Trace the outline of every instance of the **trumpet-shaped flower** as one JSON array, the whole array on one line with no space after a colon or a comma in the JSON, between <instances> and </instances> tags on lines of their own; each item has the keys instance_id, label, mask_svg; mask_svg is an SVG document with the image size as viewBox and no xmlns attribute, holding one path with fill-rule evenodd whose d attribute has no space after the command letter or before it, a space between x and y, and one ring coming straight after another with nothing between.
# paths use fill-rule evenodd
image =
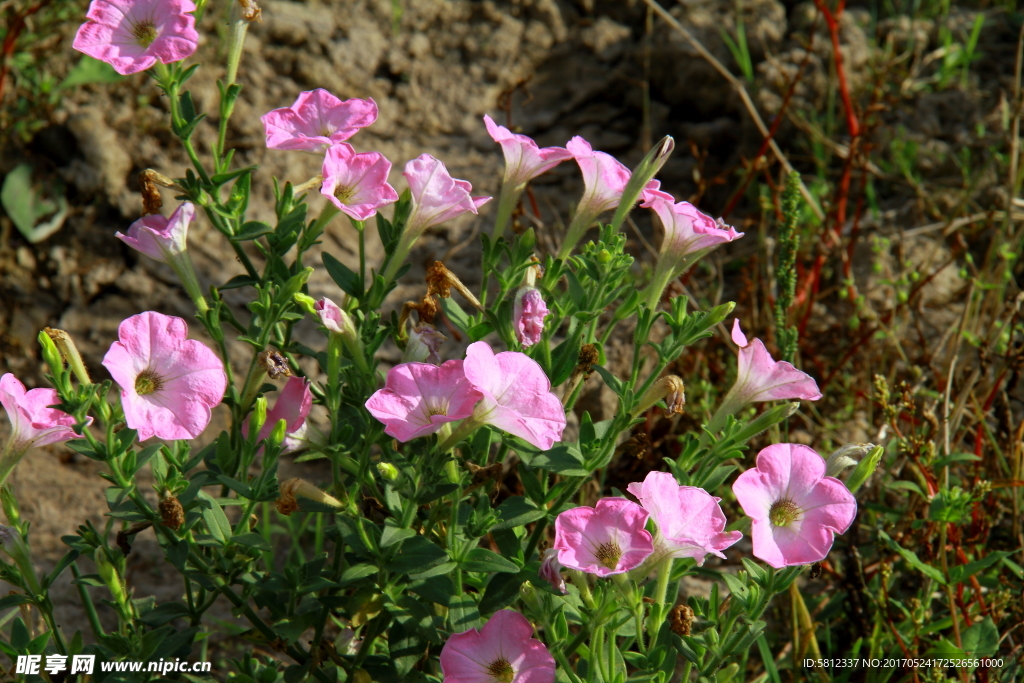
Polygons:
<instances>
[{"instance_id":1,"label":"trumpet-shaped flower","mask_svg":"<svg viewBox=\"0 0 1024 683\"><path fill-rule=\"evenodd\" d=\"M642 483L630 483L627 488L628 492L636 496L645 510L649 512L657 527L654 543L656 548L655 554L669 554L675 557L691 557L697 561L698 566L702 566L708 553L724 558L724 550L740 540L742 533L738 531L725 532L726 518L719 504L721 499L713 496L703 489L689 486L680 486L672 474L665 472L650 472Z\"/></svg>"},{"instance_id":2,"label":"trumpet-shaped flower","mask_svg":"<svg viewBox=\"0 0 1024 683\"><path fill-rule=\"evenodd\" d=\"M385 433L403 442L436 432L443 424L469 417L482 395L468 380L464 371L462 360L450 360L439 366L426 363L403 363L389 370L384 388L374 393L365 404L368 411L378 420L386 425Z\"/></svg>"},{"instance_id":3,"label":"trumpet-shaped flower","mask_svg":"<svg viewBox=\"0 0 1024 683\"><path fill-rule=\"evenodd\" d=\"M370 125L377 119L378 107L372 99L351 99L343 101L324 89L320 88L310 91L302 92L291 106L273 110L260 117L265 129L267 149L300 150L316 153L349 139L361 129Z\"/></svg>"},{"instance_id":4,"label":"trumpet-shaped flower","mask_svg":"<svg viewBox=\"0 0 1024 683\"><path fill-rule=\"evenodd\" d=\"M539 290L533 287L523 287L516 293L513 309L513 327L516 338L524 347L528 347L540 341L543 335L544 321L549 312Z\"/></svg>"},{"instance_id":5,"label":"trumpet-shaped flower","mask_svg":"<svg viewBox=\"0 0 1024 683\"><path fill-rule=\"evenodd\" d=\"M148 311L125 319L119 326L119 341L113 343L102 362L121 389L121 402L128 427L137 430L140 442L153 437L169 440L195 438L205 429L211 418L211 409L221 402L227 382L223 364L219 357L201 342L187 339L187 323L181 318Z\"/></svg>"},{"instance_id":6,"label":"trumpet-shaped flower","mask_svg":"<svg viewBox=\"0 0 1024 683\"><path fill-rule=\"evenodd\" d=\"M826 475L826 461L811 448L796 444L774 444L762 450L757 456L756 467L741 473L733 485L734 493L743 510L752 520L753 554L775 568L816 562L825 558L831 547L836 533L843 534L853 522L857 511L856 498L838 479Z\"/></svg>"},{"instance_id":7,"label":"trumpet-shaped flower","mask_svg":"<svg viewBox=\"0 0 1024 683\"><path fill-rule=\"evenodd\" d=\"M400 241L383 274L386 281L392 279L417 239L430 227L440 224L467 212L476 214L479 207L489 201L492 197L474 197L470 194L472 187L468 181L452 178L443 163L427 153L406 163L403 173L409 185L411 197L411 210Z\"/></svg>"},{"instance_id":8,"label":"trumpet-shaped flower","mask_svg":"<svg viewBox=\"0 0 1024 683\"><path fill-rule=\"evenodd\" d=\"M195 206L189 202L182 202L167 219L159 214L147 215L132 223L127 234L116 232L115 236L136 250L159 262L170 263L180 254L186 251L188 230L195 217Z\"/></svg>"},{"instance_id":9,"label":"trumpet-shaped flower","mask_svg":"<svg viewBox=\"0 0 1024 683\"><path fill-rule=\"evenodd\" d=\"M284 443L284 452L289 452L295 448L296 444L293 437L304 437L306 433L304 427L312 406L312 395L308 380L302 377L292 376L288 380L283 388L279 393L273 407L267 411L265 421L258 436L260 440L268 438L274 428L281 419L287 420L286 435ZM248 432L245 426L244 431Z\"/></svg>"},{"instance_id":10,"label":"trumpet-shaped flower","mask_svg":"<svg viewBox=\"0 0 1024 683\"><path fill-rule=\"evenodd\" d=\"M28 390L12 373L6 373L0 379L0 399L11 425L11 433L5 446L0 455L0 485L29 449L69 440L77 437L72 428L76 421L74 417L49 406L61 403L57 392L50 388L39 388Z\"/></svg>"},{"instance_id":11,"label":"trumpet-shaped flower","mask_svg":"<svg viewBox=\"0 0 1024 683\"><path fill-rule=\"evenodd\" d=\"M555 679L555 661L543 643L532 637L533 629L528 620L517 612L508 609L496 612L480 630L474 629L452 635L443 647L439 658L445 683L552 683Z\"/></svg>"},{"instance_id":12,"label":"trumpet-shaped flower","mask_svg":"<svg viewBox=\"0 0 1024 683\"><path fill-rule=\"evenodd\" d=\"M364 221L375 215L378 208L397 201L398 193L387 181L392 164L379 152L356 153L352 146L346 143L332 145L327 151L322 168L323 181L320 192L342 211L355 220Z\"/></svg>"},{"instance_id":13,"label":"trumpet-shaped flower","mask_svg":"<svg viewBox=\"0 0 1024 683\"><path fill-rule=\"evenodd\" d=\"M517 352L503 352L495 354L486 342L476 342L469 345L464 367L466 378L482 397L473 414L472 420L478 424L489 424L521 438L539 448L547 450L560 439L566 424L565 413L560 401L551 391L550 381L538 363L524 354Z\"/></svg>"},{"instance_id":14,"label":"trumpet-shaped flower","mask_svg":"<svg viewBox=\"0 0 1024 683\"><path fill-rule=\"evenodd\" d=\"M158 61L165 64L182 60L193 54L198 46L198 34L195 29L194 12L197 6L190 0L92 0L87 13L87 21L80 26L73 43L74 49L110 64L120 74L127 75L148 69Z\"/></svg>"},{"instance_id":15,"label":"trumpet-shaped flower","mask_svg":"<svg viewBox=\"0 0 1024 683\"><path fill-rule=\"evenodd\" d=\"M563 161L574 158L574 154L565 148L557 147L540 148L532 138L519 134L514 134L507 128L497 124L486 114L483 118L487 131L493 140L501 145L505 160L504 183L512 187L521 189L530 180L552 169Z\"/></svg>"},{"instance_id":16,"label":"trumpet-shaped flower","mask_svg":"<svg viewBox=\"0 0 1024 683\"><path fill-rule=\"evenodd\" d=\"M568 594L565 582L560 572L561 564L558 559L559 551L555 548L549 548L543 552L541 564L538 573L539 577L549 583L553 589L564 595Z\"/></svg>"},{"instance_id":17,"label":"trumpet-shaped flower","mask_svg":"<svg viewBox=\"0 0 1024 683\"><path fill-rule=\"evenodd\" d=\"M558 560L563 566L603 577L626 572L642 564L654 551L651 534L644 529L649 515L645 509L635 503L622 498L607 497L599 500L594 508L584 506L571 509L559 514L555 521L555 542L553 547L558 550Z\"/></svg>"},{"instance_id":18,"label":"trumpet-shaped flower","mask_svg":"<svg viewBox=\"0 0 1024 683\"><path fill-rule=\"evenodd\" d=\"M673 280L681 275L696 261L721 244L735 240L744 235L733 228L702 213L691 204L684 201L674 203L669 195L656 188L643 194L644 202L642 206L653 209L660 219L664 229L664 233L654 273L644 299L652 309L656 307L666 286Z\"/></svg>"},{"instance_id":19,"label":"trumpet-shaped flower","mask_svg":"<svg viewBox=\"0 0 1024 683\"><path fill-rule=\"evenodd\" d=\"M794 399L819 400L822 396L813 378L784 361L774 361L761 340L755 339L749 343L741 329L739 320L735 318L732 330L732 339L739 347L737 379L723 403L736 407L753 402L773 400L787 400Z\"/></svg>"}]
</instances>

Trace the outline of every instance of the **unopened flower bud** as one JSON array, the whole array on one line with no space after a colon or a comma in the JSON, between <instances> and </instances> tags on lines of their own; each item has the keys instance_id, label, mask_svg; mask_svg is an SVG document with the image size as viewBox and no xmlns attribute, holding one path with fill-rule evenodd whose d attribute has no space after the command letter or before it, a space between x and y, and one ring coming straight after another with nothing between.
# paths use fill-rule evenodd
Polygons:
<instances>
[{"instance_id":1,"label":"unopened flower bud","mask_svg":"<svg viewBox=\"0 0 1024 683\"><path fill-rule=\"evenodd\" d=\"M858 490L876 469L884 452L883 446L875 446L858 464L846 481L846 486L853 494Z\"/></svg>"},{"instance_id":2,"label":"unopened flower bud","mask_svg":"<svg viewBox=\"0 0 1024 683\"><path fill-rule=\"evenodd\" d=\"M544 551L540 568L537 574L544 580L551 584L552 588L564 595L568 594L565 582L560 572L562 566L558 559L558 550L554 548L550 548Z\"/></svg>"},{"instance_id":3,"label":"unopened flower bud","mask_svg":"<svg viewBox=\"0 0 1024 683\"><path fill-rule=\"evenodd\" d=\"M299 292L293 295L293 300L306 312L312 315L318 315L318 312L316 308L316 301L312 296Z\"/></svg>"},{"instance_id":4,"label":"unopened flower bud","mask_svg":"<svg viewBox=\"0 0 1024 683\"><path fill-rule=\"evenodd\" d=\"M336 499L312 484L300 478L294 478L281 483L279 497L276 503L278 511L282 514L287 515L299 509L298 498L303 498L324 505L339 509L343 507L342 503Z\"/></svg>"},{"instance_id":5,"label":"unopened flower bud","mask_svg":"<svg viewBox=\"0 0 1024 683\"><path fill-rule=\"evenodd\" d=\"M516 293L513 310L513 326L517 340L526 348L539 342L543 336L544 320L549 312L539 290L533 287L523 287Z\"/></svg>"},{"instance_id":6,"label":"unopened flower bud","mask_svg":"<svg viewBox=\"0 0 1024 683\"><path fill-rule=\"evenodd\" d=\"M271 431L269 438L270 443L276 446L281 446L285 439L287 432L288 424L287 420L282 418L278 420Z\"/></svg>"},{"instance_id":7,"label":"unopened flower bud","mask_svg":"<svg viewBox=\"0 0 1024 683\"><path fill-rule=\"evenodd\" d=\"M399 476L399 471L392 463L380 462L376 466L379 474L385 481L395 481Z\"/></svg>"},{"instance_id":8,"label":"unopened flower bud","mask_svg":"<svg viewBox=\"0 0 1024 683\"><path fill-rule=\"evenodd\" d=\"M436 365L441 362L439 351L443 343L447 338L437 330L432 324L421 323L411 328L402 359L402 363L413 362L428 362Z\"/></svg>"},{"instance_id":9,"label":"unopened flower bud","mask_svg":"<svg viewBox=\"0 0 1024 683\"><path fill-rule=\"evenodd\" d=\"M262 428L266 421L267 411L267 401L265 397L259 396L255 401L252 415L249 424L249 436L251 440L256 440Z\"/></svg>"},{"instance_id":10,"label":"unopened flower bud","mask_svg":"<svg viewBox=\"0 0 1024 683\"><path fill-rule=\"evenodd\" d=\"M606 249L601 249L597 255L597 262L603 265L609 263L611 260L611 253Z\"/></svg>"},{"instance_id":11,"label":"unopened flower bud","mask_svg":"<svg viewBox=\"0 0 1024 683\"><path fill-rule=\"evenodd\" d=\"M314 308L322 323L329 332L351 339L358 339L358 333L351 317L346 311L331 300L325 297L315 303Z\"/></svg>"},{"instance_id":12,"label":"unopened flower bud","mask_svg":"<svg viewBox=\"0 0 1024 683\"><path fill-rule=\"evenodd\" d=\"M831 454L827 460L826 476L834 477L838 477L846 468L856 466L861 458L874 448L874 444L848 444L838 449Z\"/></svg>"},{"instance_id":13,"label":"unopened flower bud","mask_svg":"<svg viewBox=\"0 0 1024 683\"><path fill-rule=\"evenodd\" d=\"M661 400L665 400L668 414L682 414L685 403L685 386L683 380L675 375L668 375L655 382L641 398L639 403L632 412L633 417L641 415Z\"/></svg>"},{"instance_id":14,"label":"unopened flower bud","mask_svg":"<svg viewBox=\"0 0 1024 683\"><path fill-rule=\"evenodd\" d=\"M80 354L72 338L66 331L53 328L47 327L43 330L53 341L63 359L68 365L81 384L90 384L91 380Z\"/></svg>"}]
</instances>

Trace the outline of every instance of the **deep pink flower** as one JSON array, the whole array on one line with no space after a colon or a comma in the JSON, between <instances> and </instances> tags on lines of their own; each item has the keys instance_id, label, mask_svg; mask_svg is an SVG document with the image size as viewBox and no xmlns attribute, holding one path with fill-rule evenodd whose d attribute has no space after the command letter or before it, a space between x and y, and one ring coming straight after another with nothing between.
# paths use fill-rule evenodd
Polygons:
<instances>
[{"instance_id":1,"label":"deep pink flower","mask_svg":"<svg viewBox=\"0 0 1024 683\"><path fill-rule=\"evenodd\" d=\"M312 395L308 380L301 377L294 376L289 378L284 387L279 393L273 407L267 411L265 422L258 436L260 440L268 438L280 419L284 419L287 423L284 447L285 452L289 452L289 436L299 433L305 425L306 419L312 407ZM242 430L248 432L247 426Z\"/></svg>"},{"instance_id":2,"label":"deep pink flower","mask_svg":"<svg viewBox=\"0 0 1024 683\"><path fill-rule=\"evenodd\" d=\"M178 255L187 250L187 235L189 227L195 219L195 206L189 202L183 202L174 211L169 218L156 214L144 216L130 225L127 235L116 231L115 236L136 250L159 262L170 263Z\"/></svg>"},{"instance_id":3,"label":"deep pink flower","mask_svg":"<svg viewBox=\"0 0 1024 683\"><path fill-rule=\"evenodd\" d=\"M674 476L666 472L650 472L642 483L630 483L627 488L628 492L637 497L644 509L648 511L657 526L657 533L655 537L656 554L660 551L676 557L691 557L697 561L698 566L702 566L708 553L724 558L724 550L740 540L742 533L738 531L725 532L726 518L719 504L721 499L711 495L702 488L679 485Z\"/></svg>"},{"instance_id":4,"label":"deep pink flower","mask_svg":"<svg viewBox=\"0 0 1024 683\"><path fill-rule=\"evenodd\" d=\"M550 381L538 363L524 354L517 352L503 352L495 354L488 344L482 341L469 344L464 367L466 378L482 397L473 414L473 421L483 424L489 424L521 438L539 448L547 450L560 439L566 424L565 413L560 401L551 391Z\"/></svg>"},{"instance_id":5,"label":"deep pink flower","mask_svg":"<svg viewBox=\"0 0 1024 683\"><path fill-rule=\"evenodd\" d=\"M644 529L649 513L636 503L621 498L607 497L599 500L595 507L578 507L563 512L556 518L554 548L558 550L558 560L563 566L604 577L626 572L642 564L654 551L651 534Z\"/></svg>"},{"instance_id":6,"label":"deep pink flower","mask_svg":"<svg viewBox=\"0 0 1024 683\"><path fill-rule=\"evenodd\" d=\"M451 636L442 648L440 659L444 683L552 683L555 679L555 661L543 643L532 637L533 629L528 620L517 612L508 609L495 612L481 630L473 629Z\"/></svg>"},{"instance_id":7,"label":"deep pink flower","mask_svg":"<svg viewBox=\"0 0 1024 683\"><path fill-rule=\"evenodd\" d=\"M491 199L491 197L474 197L470 195L473 186L467 181L452 178L443 163L428 154L424 154L407 163L403 173L409 185L412 199L412 210L406 225L406 232L412 232L418 237L425 229L440 224L466 212L477 213L477 209Z\"/></svg>"},{"instance_id":8,"label":"deep pink flower","mask_svg":"<svg viewBox=\"0 0 1024 683\"><path fill-rule=\"evenodd\" d=\"M165 64L179 61L193 55L198 45L198 34L195 29L195 20L192 14L196 8L192 0L92 0L87 13L87 21L80 26L73 43L74 49L110 64L122 75L128 75L151 68L158 60Z\"/></svg>"},{"instance_id":9,"label":"deep pink flower","mask_svg":"<svg viewBox=\"0 0 1024 683\"><path fill-rule=\"evenodd\" d=\"M378 420L386 425L385 433L403 442L436 432L443 424L469 417L481 395L466 378L462 360L450 360L439 366L426 363L406 363L395 366L388 372L385 387L372 395L365 404L368 411Z\"/></svg>"},{"instance_id":10,"label":"deep pink flower","mask_svg":"<svg viewBox=\"0 0 1024 683\"><path fill-rule=\"evenodd\" d=\"M515 296L513 311L513 326L516 338L524 347L528 347L539 342L542 338L545 318L549 312L539 290L533 287L522 287Z\"/></svg>"},{"instance_id":11,"label":"deep pink flower","mask_svg":"<svg viewBox=\"0 0 1024 683\"><path fill-rule=\"evenodd\" d=\"M739 320L735 318L732 330L732 340L740 347L738 359L738 375L735 383L723 403L736 407L748 403L760 401L796 399L819 400L822 396L813 378L784 361L774 361L761 340L755 339L750 344L740 328Z\"/></svg>"},{"instance_id":12,"label":"deep pink flower","mask_svg":"<svg viewBox=\"0 0 1024 683\"><path fill-rule=\"evenodd\" d=\"M740 474L733 486L733 491L744 511L752 520L753 554L775 568L816 562L825 558L833 543L835 533L844 534L856 516L857 500L840 480L825 475L826 461L810 447L785 443L768 446L757 455L756 467Z\"/></svg>"},{"instance_id":13,"label":"deep pink flower","mask_svg":"<svg viewBox=\"0 0 1024 683\"><path fill-rule=\"evenodd\" d=\"M320 192L341 210L355 220L364 221L375 215L378 208L397 201L398 193L387 181L392 164L379 152L356 153L350 144L340 143L329 147L322 168L323 181Z\"/></svg>"},{"instance_id":14,"label":"deep pink flower","mask_svg":"<svg viewBox=\"0 0 1024 683\"><path fill-rule=\"evenodd\" d=\"M302 92L291 106L270 111L261 117L266 135L266 147L272 149L320 152L335 144L348 140L362 128L369 126L376 120L378 113L377 106L372 99L351 99L343 101L324 89Z\"/></svg>"},{"instance_id":15,"label":"deep pink flower","mask_svg":"<svg viewBox=\"0 0 1024 683\"><path fill-rule=\"evenodd\" d=\"M39 388L28 390L12 373L6 373L0 379L0 399L11 425L11 432L7 442L0 454L0 485L29 449L69 440L78 437L71 428L76 422L75 417L49 406L61 403L56 390L49 388Z\"/></svg>"},{"instance_id":16,"label":"deep pink flower","mask_svg":"<svg viewBox=\"0 0 1024 683\"><path fill-rule=\"evenodd\" d=\"M505 127L497 124L486 114L483 118L488 132L494 141L501 145L505 160L504 182L515 188L519 188L532 179L550 170L563 161L573 158L573 153L564 148L558 147L540 148L534 140L527 136L513 133Z\"/></svg>"},{"instance_id":17,"label":"deep pink flower","mask_svg":"<svg viewBox=\"0 0 1024 683\"><path fill-rule=\"evenodd\" d=\"M222 401L227 382L222 360L202 342L187 339L187 323L181 318L148 311L125 319L119 326L119 341L113 343L102 362L121 389L121 402L128 427L137 430L139 440L143 441L154 436L167 440L195 438L205 429L211 418L211 410Z\"/></svg>"},{"instance_id":18,"label":"deep pink flower","mask_svg":"<svg viewBox=\"0 0 1024 683\"><path fill-rule=\"evenodd\" d=\"M541 564L538 573L539 577L549 583L553 589L564 595L568 594L565 582L560 572L561 564L558 560L559 551L555 548L549 548L543 552Z\"/></svg>"}]
</instances>

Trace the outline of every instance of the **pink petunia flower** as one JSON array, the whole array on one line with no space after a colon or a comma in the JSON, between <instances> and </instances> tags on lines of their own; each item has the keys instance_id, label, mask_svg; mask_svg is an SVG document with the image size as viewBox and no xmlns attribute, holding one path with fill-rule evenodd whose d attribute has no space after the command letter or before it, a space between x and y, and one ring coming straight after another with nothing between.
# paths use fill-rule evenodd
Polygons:
<instances>
[{"instance_id":1,"label":"pink petunia flower","mask_svg":"<svg viewBox=\"0 0 1024 683\"><path fill-rule=\"evenodd\" d=\"M744 235L733 228L702 213L685 200L674 204L670 196L667 200L659 189L643 193L643 207L653 209L660 218L664 231L656 267L644 298L650 308L656 308L667 285L686 271L692 264L723 243L734 241Z\"/></svg>"},{"instance_id":2,"label":"pink petunia flower","mask_svg":"<svg viewBox=\"0 0 1024 683\"><path fill-rule=\"evenodd\" d=\"M134 249L159 262L170 263L179 255L187 250L187 235L189 227L195 219L195 206L189 202L182 202L168 219L158 214L147 215L132 223L127 234L116 232L115 236Z\"/></svg>"},{"instance_id":3,"label":"pink petunia flower","mask_svg":"<svg viewBox=\"0 0 1024 683\"><path fill-rule=\"evenodd\" d=\"M568 594L565 582L560 572L561 564L558 560L559 551L555 548L549 548L543 552L541 564L538 573L539 577L549 583L553 589L564 595Z\"/></svg>"},{"instance_id":4,"label":"pink petunia flower","mask_svg":"<svg viewBox=\"0 0 1024 683\"><path fill-rule=\"evenodd\" d=\"M110 64L120 74L127 75L148 69L158 61L165 64L183 60L195 52L198 42L194 16L195 4L190 0L92 0L87 13L87 21L80 26L73 43L74 49Z\"/></svg>"},{"instance_id":5,"label":"pink petunia flower","mask_svg":"<svg viewBox=\"0 0 1024 683\"><path fill-rule=\"evenodd\" d=\"M657 533L654 540L655 555L694 558L701 567L708 553L724 558L724 550L739 541L743 534L739 531L725 532L726 518L719 504L721 499L711 495L702 488L679 485L674 476L666 472L650 472L642 483L635 482L628 485L627 491L637 497L644 509L648 511L657 526Z\"/></svg>"},{"instance_id":6,"label":"pink petunia flower","mask_svg":"<svg viewBox=\"0 0 1024 683\"><path fill-rule=\"evenodd\" d=\"M784 361L774 361L761 340L755 339L750 344L741 329L739 320L735 318L732 330L732 339L739 347L737 380L722 403L735 408L745 404L760 401L796 399L819 400L822 396L813 378Z\"/></svg>"},{"instance_id":7,"label":"pink petunia flower","mask_svg":"<svg viewBox=\"0 0 1024 683\"><path fill-rule=\"evenodd\" d=\"M519 134L513 134L509 129L496 123L486 114L483 118L487 130L493 140L501 145L505 160L504 183L511 187L521 189L530 180L552 169L563 161L574 158L574 154L565 148L557 147L540 148L532 138Z\"/></svg>"},{"instance_id":8,"label":"pink petunia flower","mask_svg":"<svg viewBox=\"0 0 1024 683\"><path fill-rule=\"evenodd\" d=\"M376 103L371 99L351 99L343 101L324 89L301 92L292 106L270 111L261 117L266 135L266 145L268 149L297 150L319 153L331 146L348 140L362 128L369 126L377 119L378 111Z\"/></svg>"},{"instance_id":9,"label":"pink petunia flower","mask_svg":"<svg viewBox=\"0 0 1024 683\"><path fill-rule=\"evenodd\" d=\"M438 225L467 212L476 214L479 207L489 201L492 197L474 197L470 194L472 187L468 181L452 178L443 163L428 154L423 155L406 163L403 173L409 185L411 196L411 210L400 241L383 274L385 281L390 281L401 266L416 240L430 227Z\"/></svg>"},{"instance_id":10,"label":"pink petunia flower","mask_svg":"<svg viewBox=\"0 0 1024 683\"><path fill-rule=\"evenodd\" d=\"M187 324L183 319L150 311L124 319L119 327L119 341L113 343L102 362L121 389L121 402L128 427L137 430L139 440L144 441L154 436L167 440L195 438L205 429L211 418L211 410L221 402L228 382L221 359L201 342L187 339Z\"/></svg>"},{"instance_id":11,"label":"pink petunia flower","mask_svg":"<svg viewBox=\"0 0 1024 683\"><path fill-rule=\"evenodd\" d=\"M744 511L752 520L753 554L775 568L812 563L825 559L832 545L835 533L844 534L854 520L857 510L856 499L843 483L833 477L825 476L826 461L812 449L802 445L785 443L768 446L758 454L755 468L741 473L733 485L733 492Z\"/></svg>"},{"instance_id":12,"label":"pink petunia flower","mask_svg":"<svg viewBox=\"0 0 1024 683\"><path fill-rule=\"evenodd\" d=\"M258 436L259 441L268 438L280 419L284 419L287 423L285 440L283 444L283 452L298 450L299 442L306 434L306 419L312 407L312 395L309 381L303 377L291 376L278 395L273 407L267 411L266 418ZM243 428L243 432L248 433L248 418Z\"/></svg>"},{"instance_id":13,"label":"pink petunia flower","mask_svg":"<svg viewBox=\"0 0 1024 683\"><path fill-rule=\"evenodd\" d=\"M553 547L558 550L558 560L563 566L603 577L627 572L642 564L654 551L651 534L644 529L649 515L645 509L635 503L622 498L607 497L599 500L594 508L584 506L571 509L559 514L555 521L555 541Z\"/></svg>"},{"instance_id":14,"label":"pink petunia flower","mask_svg":"<svg viewBox=\"0 0 1024 683\"><path fill-rule=\"evenodd\" d=\"M385 433L403 442L436 432L443 424L469 417L482 395L468 380L464 371L462 360L450 360L439 366L426 363L403 363L389 370L384 388L374 393L365 404L368 411L378 420L386 425Z\"/></svg>"},{"instance_id":15,"label":"pink petunia flower","mask_svg":"<svg viewBox=\"0 0 1024 683\"><path fill-rule=\"evenodd\" d=\"M524 348L539 342L542 338L545 318L549 312L539 290L533 287L522 287L515 296L513 311L513 326L516 338Z\"/></svg>"},{"instance_id":16,"label":"pink petunia flower","mask_svg":"<svg viewBox=\"0 0 1024 683\"><path fill-rule=\"evenodd\" d=\"M547 450L560 439L566 424L565 413L560 401L551 391L550 382L539 364L524 354L517 352L503 352L495 354L487 343L482 341L469 344L464 367L466 379L483 395L473 414L473 421L482 424L489 424L521 438L539 448Z\"/></svg>"},{"instance_id":17,"label":"pink petunia flower","mask_svg":"<svg viewBox=\"0 0 1024 683\"><path fill-rule=\"evenodd\" d=\"M11 425L11 433L0 455L0 485L29 449L66 441L78 437L72 429L76 422L75 417L49 406L59 404L60 399L55 389L39 388L29 390L11 373L6 373L0 379L0 399Z\"/></svg>"},{"instance_id":18,"label":"pink petunia flower","mask_svg":"<svg viewBox=\"0 0 1024 683\"><path fill-rule=\"evenodd\" d=\"M323 181L320 192L341 210L355 220L364 221L376 214L378 208L398 201L398 193L387 181L392 164L379 152L356 153L352 146L344 142L329 147L322 168Z\"/></svg>"},{"instance_id":19,"label":"pink petunia flower","mask_svg":"<svg viewBox=\"0 0 1024 683\"><path fill-rule=\"evenodd\" d=\"M445 683L552 683L555 679L555 661L543 643L532 637L533 629L528 620L517 612L508 609L495 612L481 630L473 629L452 635L443 647L439 658Z\"/></svg>"}]
</instances>

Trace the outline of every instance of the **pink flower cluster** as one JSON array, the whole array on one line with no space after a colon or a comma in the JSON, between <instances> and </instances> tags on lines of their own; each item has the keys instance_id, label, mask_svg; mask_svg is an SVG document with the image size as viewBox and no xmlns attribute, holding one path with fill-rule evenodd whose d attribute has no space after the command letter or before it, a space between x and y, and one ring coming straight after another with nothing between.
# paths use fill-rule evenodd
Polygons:
<instances>
[{"instance_id":1,"label":"pink flower cluster","mask_svg":"<svg viewBox=\"0 0 1024 683\"><path fill-rule=\"evenodd\" d=\"M386 426L385 433L403 442L434 433L444 424L464 420L467 427L490 425L519 437L539 448L548 449L561 438L566 422L561 402L551 391L550 383L540 364L520 352L495 353L486 342L476 342L468 346L466 360L450 360L439 366L416 362L400 364L389 370L384 388L374 393L366 402L367 410Z\"/></svg>"}]
</instances>

